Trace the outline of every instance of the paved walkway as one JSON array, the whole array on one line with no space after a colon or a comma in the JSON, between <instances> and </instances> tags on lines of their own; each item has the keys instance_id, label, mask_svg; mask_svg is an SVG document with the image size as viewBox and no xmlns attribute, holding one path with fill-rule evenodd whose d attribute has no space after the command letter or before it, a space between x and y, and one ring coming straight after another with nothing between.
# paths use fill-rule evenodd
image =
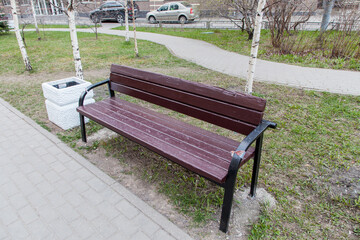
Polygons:
<instances>
[{"instance_id":1,"label":"paved walkway","mask_svg":"<svg viewBox=\"0 0 360 240\"><path fill-rule=\"evenodd\" d=\"M50 133L40 127L34 122L12 107L0 98L0 239L88 239L115 239L134 239L138 240L147 239L191 239L189 236L145 203L71 149Z\"/></svg>"},{"instance_id":2,"label":"paved walkway","mask_svg":"<svg viewBox=\"0 0 360 240\"><path fill-rule=\"evenodd\" d=\"M315 68L303 67L292 65L267 61L258 59L255 74L255 81L271 83L319 91L360 96L360 72ZM138 39L151 41L165 46L176 56L192 62L209 69L244 79L246 80L249 60L249 57L221 49L213 45L203 41L186 38L143 32L136 33ZM125 31L115 30L110 29L120 25L111 23L103 23L103 27L97 29L99 33L121 36L125 36ZM92 29L76 29L80 32L88 32L93 33ZM70 31L67 29L44 29L51 31ZM130 31L130 38L134 33Z\"/></svg>"},{"instance_id":3,"label":"paved walkway","mask_svg":"<svg viewBox=\"0 0 360 240\"><path fill-rule=\"evenodd\" d=\"M360 72L326 69L303 67L261 60L258 59L255 74L255 81L265 82L290 86L298 88L310 89L335 93L354 95L360 96ZM167 47L174 55L202 66L210 69L230 75L246 79L249 59L248 57L221 49L211 44L202 41L191 39L144 32L137 32L137 39L147 40L161 44ZM102 28L99 28L99 33L102 33L121 36L125 36L125 31L111 30L117 24L108 23L104 23ZM92 32L92 30L86 29L78 29L78 31L87 32ZM131 37L134 33L130 32Z\"/></svg>"}]
</instances>

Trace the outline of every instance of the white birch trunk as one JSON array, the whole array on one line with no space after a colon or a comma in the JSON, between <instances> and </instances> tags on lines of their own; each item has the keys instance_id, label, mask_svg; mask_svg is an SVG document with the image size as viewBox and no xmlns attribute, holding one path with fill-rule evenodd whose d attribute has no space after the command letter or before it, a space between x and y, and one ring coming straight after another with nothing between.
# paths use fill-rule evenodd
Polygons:
<instances>
[{"instance_id":1,"label":"white birch trunk","mask_svg":"<svg viewBox=\"0 0 360 240\"><path fill-rule=\"evenodd\" d=\"M15 0L11 0L11 7L14 24L14 29L15 33L18 43L22 56L25 66L26 70L28 71L32 70L32 65L31 67L30 61L28 57L27 52L20 33L19 26L19 22L16 8L16 4Z\"/></svg>"},{"instance_id":2,"label":"white birch trunk","mask_svg":"<svg viewBox=\"0 0 360 240\"><path fill-rule=\"evenodd\" d=\"M30 0L30 2L33 14L35 29L36 27L36 31L38 35L38 40L39 40L41 39L40 34L40 33L37 22L36 14L34 5L33 0Z\"/></svg>"},{"instance_id":3,"label":"white birch trunk","mask_svg":"<svg viewBox=\"0 0 360 240\"><path fill-rule=\"evenodd\" d=\"M83 79L83 73L80 54L79 48L77 35L75 21L75 12L73 6L73 1L70 1L69 5L67 9L67 12L69 23L70 34L73 51L74 61L75 65L76 77Z\"/></svg>"},{"instance_id":4,"label":"white birch trunk","mask_svg":"<svg viewBox=\"0 0 360 240\"><path fill-rule=\"evenodd\" d=\"M43 5L45 10L45 14L48 15L50 15L48 13L47 6L45 0L43 0Z\"/></svg>"},{"instance_id":5,"label":"white birch trunk","mask_svg":"<svg viewBox=\"0 0 360 240\"><path fill-rule=\"evenodd\" d=\"M50 0L50 5L52 13L52 15L55 15L54 2L53 0Z\"/></svg>"},{"instance_id":6,"label":"white birch trunk","mask_svg":"<svg viewBox=\"0 0 360 240\"><path fill-rule=\"evenodd\" d=\"M253 81L255 72L256 61L257 57L260 38L261 32L261 26L263 14L262 8L263 9L266 3L266 0L259 0L257 9L255 22L254 33L252 43L250 58L249 63L248 76L247 83L245 88L245 92L251 94L252 92Z\"/></svg>"},{"instance_id":7,"label":"white birch trunk","mask_svg":"<svg viewBox=\"0 0 360 240\"><path fill-rule=\"evenodd\" d=\"M131 0L132 10L132 14L133 18L132 16L133 23L134 39L135 51L136 57L139 57L137 42L136 33L135 16L135 13L133 0Z\"/></svg>"},{"instance_id":8,"label":"white birch trunk","mask_svg":"<svg viewBox=\"0 0 360 240\"><path fill-rule=\"evenodd\" d=\"M126 0L125 7L125 32L126 30L125 35L125 41L128 42L129 42L129 28L128 13L128 7L127 0Z\"/></svg>"}]
</instances>

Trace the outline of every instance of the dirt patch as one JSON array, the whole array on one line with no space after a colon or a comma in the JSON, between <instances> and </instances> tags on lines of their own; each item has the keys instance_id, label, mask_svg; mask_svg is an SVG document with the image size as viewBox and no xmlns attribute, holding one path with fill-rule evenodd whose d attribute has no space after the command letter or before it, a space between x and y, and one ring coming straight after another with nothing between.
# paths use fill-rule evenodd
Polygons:
<instances>
[{"instance_id":1,"label":"dirt patch","mask_svg":"<svg viewBox=\"0 0 360 240\"><path fill-rule=\"evenodd\" d=\"M326 189L329 189L329 195L332 197L343 197L347 199L355 200L359 200L360 194L360 166L354 166L347 170L338 170L331 174L321 178L320 182L324 183Z\"/></svg>"}]
</instances>

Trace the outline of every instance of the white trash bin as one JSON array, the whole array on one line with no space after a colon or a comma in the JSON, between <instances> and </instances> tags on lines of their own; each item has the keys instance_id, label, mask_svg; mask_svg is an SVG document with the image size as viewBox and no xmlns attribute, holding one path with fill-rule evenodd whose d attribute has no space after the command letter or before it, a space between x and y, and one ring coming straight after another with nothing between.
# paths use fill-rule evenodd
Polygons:
<instances>
[{"instance_id":1,"label":"white trash bin","mask_svg":"<svg viewBox=\"0 0 360 240\"><path fill-rule=\"evenodd\" d=\"M50 82L43 83L42 86L44 96L47 100L45 102L49 120L54 123L58 126L65 130L75 127L80 125L79 115L75 108L79 106L78 105L79 98L81 94L91 83L80 79L75 77L70 77L72 78L67 78ZM93 91L90 91L85 98L84 105L95 102L93 98ZM88 122L88 119L85 119L85 122Z\"/></svg>"}]
</instances>

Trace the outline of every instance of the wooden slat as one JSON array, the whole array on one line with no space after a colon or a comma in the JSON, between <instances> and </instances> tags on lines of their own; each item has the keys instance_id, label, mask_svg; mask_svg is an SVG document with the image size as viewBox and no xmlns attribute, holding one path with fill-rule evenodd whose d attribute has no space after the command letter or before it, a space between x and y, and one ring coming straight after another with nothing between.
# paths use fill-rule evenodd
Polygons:
<instances>
[{"instance_id":1,"label":"wooden slat","mask_svg":"<svg viewBox=\"0 0 360 240\"><path fill-rule=\"evenodd\" d=\"M111 67L111 73L116 74L120 74L135 78L142 79L151 82L194 94L204 96L233 104L258 111L263 112L265 109L266 104L266 100L261 98L250 95L232 91L230 91L217 87L210 86L181 79L160 74L149 72L142 70L114 64Z\"/></svg>"},{"instance_id":2,"label":"wooden slat","mask_svg":"<svg viewBox=\"0 0 360 240\"><path fill-rule=\"evenodd\" d=\"M84 115L132 140L141 144L159 154L166 157L200 175L222 184L226 178L230 158L230 150L234 150L239 144L235 141L224 137L187 124L177 120L116 98L112 98L104 101L79 107L78 111ZM253 149L250 149L246 156L244 163L253 155ZM168 126L177 126L175 130ZM191 132L186 139L187 132ZM206 142L211 143L207 147ZM197 131L192 131L195 127ZM224 148L225 144L225 150L218 150ZM181 131L176 130L181 128Z\"/></svg>"},{"instance_id":3,"label":"wooden slat","mask_svg":"<svg viewBox=\"0 0 360 240\"><path fill-rule=\"evenodd\" d=\"M233 131L246 135L256 128L257 125L250 124L242 121L223 116L213 112L208 111L178 102L159 96L146 92L115 83L111 81L111 88L116 91L153 103L157 105L162 106L181 113L197 118Z\"/></svg>"},{"instance_id":4,"label":"wooden slat","mask_svg":"<svg viewBox=\"0 0 360 240\"><path fill-rule=\"evenodd\" d=\"M249 109L233 104L193 94L194 93L185 92L180 90L157 84L130 77L123 75L111 73L110 79L114 83L123 85L143 91L148 92L152 94L157 95L192 106L203 109L236 119L252 124L257 125L261 122L263 116L263 112L261 112Z\"/></svg>"},{"instance_id":5,"label":"wooden slat","mask_svg":"<svg viewBox=\"0 0 360 240\"><path fill-rule=\"evenodd\" d=\"M233 146L237 147L238 143L237 141L233 140L211 132L205 130L185 123L174 119L165 115L154 112L123 100L112 98L114 99L107 99L102 102L107 105L106 108L110 108L118 113L123 114L131 118L138 119L139 123L141 120L143 123L158 129L174 137L176 137L184 141L190 141L196 146L202 148L213 147L212 152L216 152L220 155L225 153L226 154L233 150Z\"/></svg>"}]
</instances>

